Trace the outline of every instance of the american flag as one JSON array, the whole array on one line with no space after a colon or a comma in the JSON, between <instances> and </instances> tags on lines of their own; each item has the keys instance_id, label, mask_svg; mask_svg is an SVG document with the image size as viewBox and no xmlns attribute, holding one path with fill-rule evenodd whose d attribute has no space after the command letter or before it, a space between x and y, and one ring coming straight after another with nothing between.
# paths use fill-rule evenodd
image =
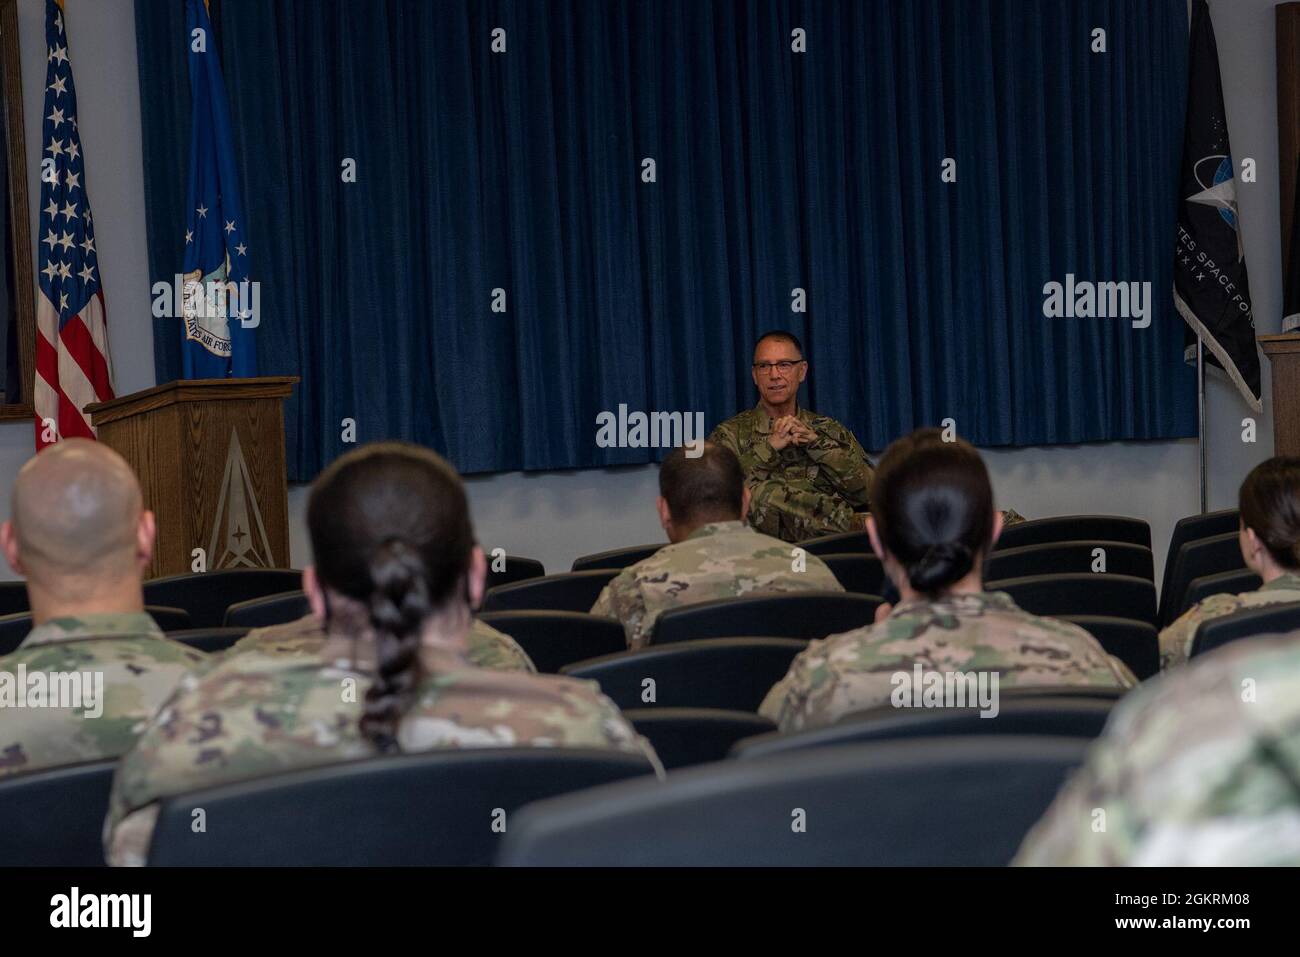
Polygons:
<instances>
[{"instance_id":1,"label":"american flag","mask_svg":"<svg viewBox=\"0 0 1300 957\"><path fill-rule=\"evenodd\" d=\"M62 0L46 0L47 71L42 142L40 241L39 250L41 294L37 308L36 376L34 390L37 451L64 437L95 437L87 415L82 411L87 404L114 397L104 301L100 280L90 205L86 190L84 160L77 128L77 108L63 16Z\"/></svg>"}]
</instances>

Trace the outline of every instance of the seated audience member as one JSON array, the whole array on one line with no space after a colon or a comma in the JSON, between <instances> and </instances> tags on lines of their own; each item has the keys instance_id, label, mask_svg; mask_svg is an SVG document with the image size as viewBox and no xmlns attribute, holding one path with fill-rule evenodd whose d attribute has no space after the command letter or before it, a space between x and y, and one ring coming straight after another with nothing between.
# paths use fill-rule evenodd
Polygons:
<instances>
[{"instance_id":1,"label":"seated audience member","mask_svg":"<svg viewBox=\"0 0 1300 957\"><path fill-rule=\"evenodd\" d=\"M709 440L731 451L738 459L754 500L747 513L750 524L760 532L793 542L831 533L863 529L873 466L851 431L836 420L800 407L796 395L809 370L798 337L786 331L772 331L761 336L755 345L751 374L760 397L757 405L717 425Z\"/></svg>"},{"instance_id":2,"label":"seated audience member","mask_svg":"<svg viewBox=\"0 0 1300 957\"><path fill-rule=\"evenodd\" d=\"M123 759L114 780L105 843L110 864L143 864L160 802L167 797L229 781L394 752L418 752L437 748L545 746L609 748L643 754L658 768L657 755L592 681L472 667L465 654L473 610L483 593L487 562L474 540L464 488L454 470L434 452L406 443L378 443L341 456L314 482L306 514L315 564L304 570L304 588L329 637L316 656L267 655L252 651L226 656L201 675L186 679ZM355 679L356 696L340 695L341 681Z\"/></svg>"},{"instance_id":3,"label":"seated audience member","mask_svg":"<svg viewBox=\"0 0 1300 957\"><path fill-rule=\"evenodd\" d=\"M793 546L748 527L743 519L750 499L738 459L729 450L711 442L704 442L699 457L689 458L684 448L676 448L663 462L659 475L660 497L656 500L660 520L671 544L623 571L603 590L590 612L619 619L623 623L630 649L638 649L650 643L658 615L673 608L715 599L803 591L841 591L845 590L822 560L813 554L796 554Z\"/></svg>"},{"instance_id":4,"label":"seated audience member","mask_svg":"<svg viewBox=\"0 0 1300 957\"><path fill-rule=\"evenodd\" d=\"M253 629L230 648L229 654L253 651L266 655L317 655L328 639L323 621L312 611L296 621ZM467 636L466 659L473 667L535 673L536 667L524 650L510 637L476 618L471 623Z\"/></svg>"},{"instance_id":5,"label":"seated audience member","mask_svg":"<svg viewBox=\"0 0 1300 957\"><path fill-rule=\"evenodd\" d=\"M890 703L901 674L910 679L916 664L928 672L993 672L1002 686L1080 685L1131 686L1136 682L1127 668L1105 652L1091 635L1074 625L1025 613L1004 593L984 593L980 571L984 556L1001 531L1002 517L994 510L989 476L977 451L963 440L944 442L938 429L922 429L893 443L879 462L871 493L871 517L867 529L872 545L902 597L896 607L880 606L875 624L816 641L794 659L788 674L769 693L759 710L788 732L831 724L847 714Z\"/></svg>"},{"instance_id":6,"label":"seated audience member","mask_svg":"<svg viewBox=\"0 0 1300 957\"><path fill-rule=\"evenodd\" d=\"M141 577L151 560L155 531L153 514L143 509L141 488L128 464L113 450L91 441L73 438L61 441L30 460L18 474L13 490L10 517L0 528L0 542L11 567L25 577L34 626L16 651L0 660L0 678L15 695L29 695L34 675L45 675L43 700L18 702L0 689L0 776L119 756L132 745L140 728L186 673L203 662L207 656L167 638L144 609Z\"/></svg>"},{"instance_id":7,"label":"seated audience member","mask_svg":"<svg viewBox=\"0 0 1300 957\"><path fill-rule=\"evenodd\" d=\"M1300 866L1300 640L1291 635L1231 645L1152 680L1118 703L1103 734L1091 748L1085 766L1073 774L1043 818L1027 836L1014 863L1020 865L1077 866Z\"/></svg>"},{"instance_id":8,"label":"seated audience member","mask_svg":"<svg viewBox=\"0 0 1300 957\"><path fill-rule=\"evenodd\" d=\"M1258 590L1234 595L1214 595L1198 603L1162 631L1159 636L1161 667L1186 662L1198 626L1205 621L1268 604L1300 601L1300 458L1274 457L1258 465L1249 473L1239 489L1240 526L1239 545L1247 566L1259 575L1263 583Z\"/></svg>"}]
</instances>

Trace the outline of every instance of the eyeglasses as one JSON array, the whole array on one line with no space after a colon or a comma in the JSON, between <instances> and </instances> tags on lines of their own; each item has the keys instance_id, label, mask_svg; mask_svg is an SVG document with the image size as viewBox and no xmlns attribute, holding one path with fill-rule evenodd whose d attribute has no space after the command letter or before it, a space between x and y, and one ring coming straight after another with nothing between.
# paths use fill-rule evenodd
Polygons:
<instances>
[{"instance_id":1,"label":"eyeglasses","mask_svg":"<svg viewBox=\"0 0 1300 957\"><path fill-rule=\"evenodd\" d=\"M753 367L754 371L760 374L766 374L773 368L783 375L788 375L793 370L795 366L806 360L798 359L800 360L782 360L774 362L754 362Z\"/></svg>"}]
</instances>

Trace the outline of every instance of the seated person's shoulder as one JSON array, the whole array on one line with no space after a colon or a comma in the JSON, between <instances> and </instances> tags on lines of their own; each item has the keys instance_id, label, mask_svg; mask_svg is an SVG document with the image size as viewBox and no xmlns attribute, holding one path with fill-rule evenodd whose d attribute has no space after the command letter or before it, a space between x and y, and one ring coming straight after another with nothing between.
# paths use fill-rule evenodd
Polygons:
<instances>
[{"instance_id":1,"label":"seated person's shoulder","mask_svg":"<svg viewBox=\"0 0 1300 957\"><path fill-rule=\"evenodd\" d=\"M1292 736L1300 713L1300 645L1288 636L1271 639L1254 639L1229 645L1139 686L1118 703L1106 731L1109 737L1150 741L1168 735L1170 751L1212 746L1216 738L1243 736L1242 727L1249 729L1241 743L1268 729Z\"/></svg>"},{"instance_id":2,"label":"seated person's shoulder","mask_svg":"<svg viewBox=\"0 0 1300 957\"><path fill-rule=\"evenodd\" d=\"M256 650L272 653L299 653L313 650L323 643L326 635L321 622L314 614L308 614L294 621L271 626L254 628L232 646L231 651L241 653Z\"/></svg>"},{"instance_id":3,"label":"seated person's shoulder","mask_svg":"<svg viewBox=\"0 0 1300 957\"><path fill-rule=\"evenodd\" d=\"M311 688L323 687L337 699L340 695L341 682L345 679L357 680L358 674L343 663L331 664L309 655L287 655L278 651L253 648L236 654L210 656L207 662L182 679L171 704L175 708L207 708L215 705L233 707L282 694L299 697Z\"/></svg>"},{"instance_id":4,"label":"seated person's shoulder","mask_svg":"<svg viewBox=\"0 0 1300 957\"><path fill-rule=\"evenodd\" d=\"M596 682L568 677L471 668L434 676L425 681L415 705L403 720L402 747L414 749L428 748L449 741L464 743L583 745L618 744L634 740L635 734L615 705L601 693Z\"/></svg>"},{"instance_id":5,"label":"seated person's shoulder","mask_svg":"<svg viewBox=\"0 0 1300 957\"><path fill-rule=\"evenodd\" d=\"M467 657L475 667L503 670L535 672L535 666L523 648L511 637L475 617L472 622L467 637Z\"/></svg>"},{"instance_id":6,"label":"seated person's shoulder","mask_svg":"<svg viewBox=\"0 0 1300 957\"><path fill-rule=\"evenodd\" d=\"M16 667L20 662L30 669L63 669L74 667L84 670L97 664L123 663L137 667L150 665L173 665L189 669L197 668L210 659L209 655L166 636L159 632L79 639L25 645L0 660L0 668Z\"/></svg>"}]
</instances>

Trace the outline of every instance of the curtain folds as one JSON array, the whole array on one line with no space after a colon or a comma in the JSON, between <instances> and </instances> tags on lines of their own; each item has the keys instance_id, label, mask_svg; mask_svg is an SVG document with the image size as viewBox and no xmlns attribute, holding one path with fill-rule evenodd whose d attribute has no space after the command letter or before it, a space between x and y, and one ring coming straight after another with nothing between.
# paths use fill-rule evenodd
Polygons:
<instances>
[{"instance_id":1,"label":"curtain folds","mask_svg":"<svg viewBox=\"0 0 1300 957\"><path fill-rule=\"evenodd\" d=\"M755 401L747 367L755 334L783 326L803 336L811 364L804 402L850 426L867 448L879 449L905 430L951 417L962 435L981 445L1029 445L1195 435L1194 373L1182 364L1183 325L1171 307L1173 230L1186 72L1185 0L845 0L841 2L656 0L652 2L225 0L214 6L244 188L253 278L261 281L260 372L304 377L285 415L291 479L307 480L343 450L343 419L354 419L358 441L397 436L436 447L464 472L602 466L659 460L663 450L597 447L597 413L608 410L703 412L707 428ZM170 280L182 253L188 112L183 5L136 0L151 280ZM1151 282L1151 325L1139 330L1123 318L1044 318L1043 285L1076 280ZM158 320L154 350L159 382L178 377L180 322ZM793 29L806 30L807 53L791 52ZM791 312L793 289L806 290L807 312ZM943 159L956 160L956 183L941 181ZM1106 30L1106 53L1092 53L1094 28ZM492 30L505 29L506 53L492 52ZM654 182L643 182L643 160L654 160ZM355 160L356 182L344 182L345 161Z\"/></svg>"}]
</instances>

